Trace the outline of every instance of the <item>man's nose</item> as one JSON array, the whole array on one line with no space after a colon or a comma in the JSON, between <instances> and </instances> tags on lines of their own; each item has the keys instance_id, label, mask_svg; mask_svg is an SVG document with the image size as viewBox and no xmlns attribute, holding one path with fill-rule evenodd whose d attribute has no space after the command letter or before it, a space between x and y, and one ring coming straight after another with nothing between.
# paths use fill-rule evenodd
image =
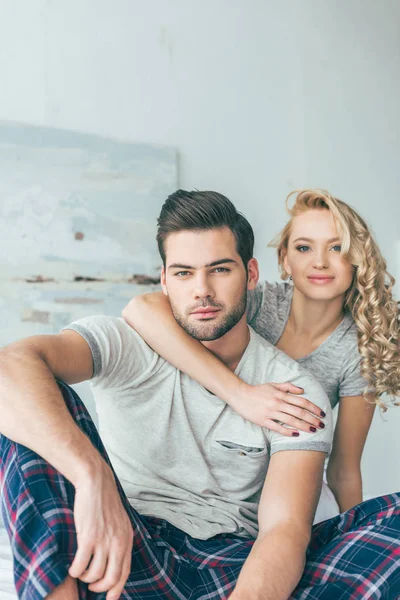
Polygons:
<instances>
[{"instance_id":1,"label":"man's nose","mask_svg":"<svg viewBox=\"0 0 400 600\"><path fill-rule=\"evenodd\" d=\"M209 277L205 274L200 274L196 277L195 296L197 298L201 298L201 299L209 297L214 297L214 290Z\"/></svg>"}]
</instances>

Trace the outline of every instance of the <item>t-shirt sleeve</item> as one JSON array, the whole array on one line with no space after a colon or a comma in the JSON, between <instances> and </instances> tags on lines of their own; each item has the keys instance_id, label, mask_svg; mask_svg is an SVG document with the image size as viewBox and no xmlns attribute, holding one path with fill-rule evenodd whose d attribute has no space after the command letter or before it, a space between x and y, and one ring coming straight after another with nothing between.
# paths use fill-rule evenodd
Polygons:
<instances>
[{"instance_id":1,"label":"t-shirt sleeve","mask_svg":"<svg viewBox=\"0 0 400 600\"><path fill-rule=\"evenodd\" d=\"M276 452L290 450L310 450L317 451L329 454L332 448L333 432L333 422L331 405L325 391L315 378L307 375L301 375L291 380L294 384L304 389L303 397L308 399L325 412L326 416L322 421L326 426L322 429L317 428L317 432L311 433L299 431L299 437L288 437L273 431L269 431L270 451L270 456Z\"/></svg>"},{"instance_id":2,"label":"t-shirt sleeve","mask_svg":"<svg viewBox=\"0 0 400 600\"><path fill-rule=\"evenodd\" d=\"M247 317L248 323L258 334L271 343L275 345L281 334L287 318L287 313L290 306L290 300L291 296L287 284L271 283L266 281L257 285L255 290L251 291L248 296Z\"/></svg>"},{"instance_id":3,"label":"t-shirt sleeve","mask_svg":"<svg viewBox=\"0 0 400 600\"><path fill-rule=\"evenodd\" d=\"M128 383L134 387L147 378L156 364L159 357L144 341L123 319L101 315L97 315L77 320L63 329L75 331L85 339L91 350L93 361L93 375L91 381L92 385L104 388L112 388L124 386Z\"/></svg>"},{"instance_id":4,"label":"t-shirt sleeve","mask_svg":"<svg viewBox=\"0 0 400 600\"><path fill-rule=\"evenodd\" d=\"M366 381L362 376L360 367L361 363L361 355L355 350L353 358L346 357L346 360L344 364L343 372L341 381L339 385L339 397L362 395L368 388L368 391L373 391Z\"/></svg>"},{"instance_id":5,"label":"t-shirt sleeve","mask_svg":"<svg viewBox=\"0 0 400 600\"><path fill-rule=\"evenodd\" d=\"M258 315L263 302L263 285L260 283L258 283L255 289L248 291L247 296L247 303L246 312L247 320L248 324L254 328L254 323Z\"/></svg>"}]
</instances>

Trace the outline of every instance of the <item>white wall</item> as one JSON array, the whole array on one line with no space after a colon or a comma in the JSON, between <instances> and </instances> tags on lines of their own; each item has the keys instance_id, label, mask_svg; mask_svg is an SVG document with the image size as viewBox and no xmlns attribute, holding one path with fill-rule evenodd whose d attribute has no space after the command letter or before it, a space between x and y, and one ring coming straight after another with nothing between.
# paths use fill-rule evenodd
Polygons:
<instances>
[{"instance_id":1,"label":"white wall","mask_svg":"<svg viewBox=\"0 0 400 600\"><path fill-rule=\"evenodd\" d=\"M400 4L394 0L280 1L250 0L147 0L0 0L0 118L97 133L132 140L177 146L180 152L180 185L186 188L217 189L228 195L255 225L263 277L276 278L275 256L264 245L278 231L284 219L283 198L293 187L316 186L325 187L357 208L373 228L392 271L396 269L394 254L395 240L400 238L399 189L400 123L398 111L400 58ZM384 422L378 414L367 443L364 461L365 491L368 496L399 490L400 410L388 412Z\"/></svg>"}]
</instances>

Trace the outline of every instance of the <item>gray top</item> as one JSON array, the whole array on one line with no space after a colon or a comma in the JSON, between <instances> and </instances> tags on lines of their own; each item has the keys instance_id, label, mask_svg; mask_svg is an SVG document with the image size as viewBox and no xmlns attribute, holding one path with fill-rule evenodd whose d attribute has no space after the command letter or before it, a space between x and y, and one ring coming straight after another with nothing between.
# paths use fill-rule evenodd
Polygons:
<instances>
[{"instance_id":1,"label":"gray top","mask_svg":"<svg viewBox=\"0 0 400 600\"><path fill-rule=\"evenodd\" d=\"M358 348L357 328L350 313L346 313L344 319L326 340L312 352L297 361L317 378L324 388L333 408L338 402L340 397L362 395L367 387L367 381L361 376L360 367L361 358ZM293 285L286 283L271 283L266 282L258 284L254 291L248 293L247 317L250 325L254 328L256 332L275 346L282 335L289 316L293 294Z\"/></svg>"},{"instance_id":2,"label":"gray top","mask_svg":"<svg viewBox=\"0 0 400 600\"><path fill-rule=\"evenodd\" d=\"M233 533L246 537L255 537L258 531L257 512L260 495L271 456L278 451L312 450L328 453L331 448L333 426L329 401L322 387L310 373L250 329L250 341L235 372L244 380L254 384L271 381L290 380L307 390L307 396L327 413L324 429L312 434L301 432L299 437L286 437L245 420L220 399L156 354L124 320L100 315L79 320L68 327L84 337L91 349L94 367L92 386L99 418L99 431L116 472L130 503L139 513L163 518L193 536L205 539L220 533Z\"/></svg>"}]
</instances>

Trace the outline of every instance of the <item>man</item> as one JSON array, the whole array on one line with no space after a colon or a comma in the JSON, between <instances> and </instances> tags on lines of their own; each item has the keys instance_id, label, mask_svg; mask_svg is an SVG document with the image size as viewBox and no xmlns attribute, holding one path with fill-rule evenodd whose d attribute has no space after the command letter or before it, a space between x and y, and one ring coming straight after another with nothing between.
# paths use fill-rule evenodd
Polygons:
<instances>
[{"instance_id":1,"label":"man","mask_svg":"<svg viewBox=\"0 0 400 600\"><path fill-rule=\"evenodd\" d=\"M159 217L158 239L163 261L162 288L168 296L176 319L193 336L199 339L242 378L254 384L275 380L289 380L306 390L310 399L328 415L324 424L312 438L303 433L288 438L243 420L230 407L155 354L121 319L99 316L82 319L57 335L28 338L3 350L1 358L1 452L6 522L14 551L16 585L20 598L58 600L96 597L89 592L108 592L106 597L187 599L213 598L286 600L301 578L321 484L324 460L331 446L332 427L329 403L320 385L304 369L249 330L245 319L246 291L257 284L258 268L253 255L253 234L250 226L226 198L213 192L177 192L168 198ZM100 433L116 473L116 478L95 428L78 397L64 383L76 383L91 378L99 417Z\"/></svg>"}]
</instances>

